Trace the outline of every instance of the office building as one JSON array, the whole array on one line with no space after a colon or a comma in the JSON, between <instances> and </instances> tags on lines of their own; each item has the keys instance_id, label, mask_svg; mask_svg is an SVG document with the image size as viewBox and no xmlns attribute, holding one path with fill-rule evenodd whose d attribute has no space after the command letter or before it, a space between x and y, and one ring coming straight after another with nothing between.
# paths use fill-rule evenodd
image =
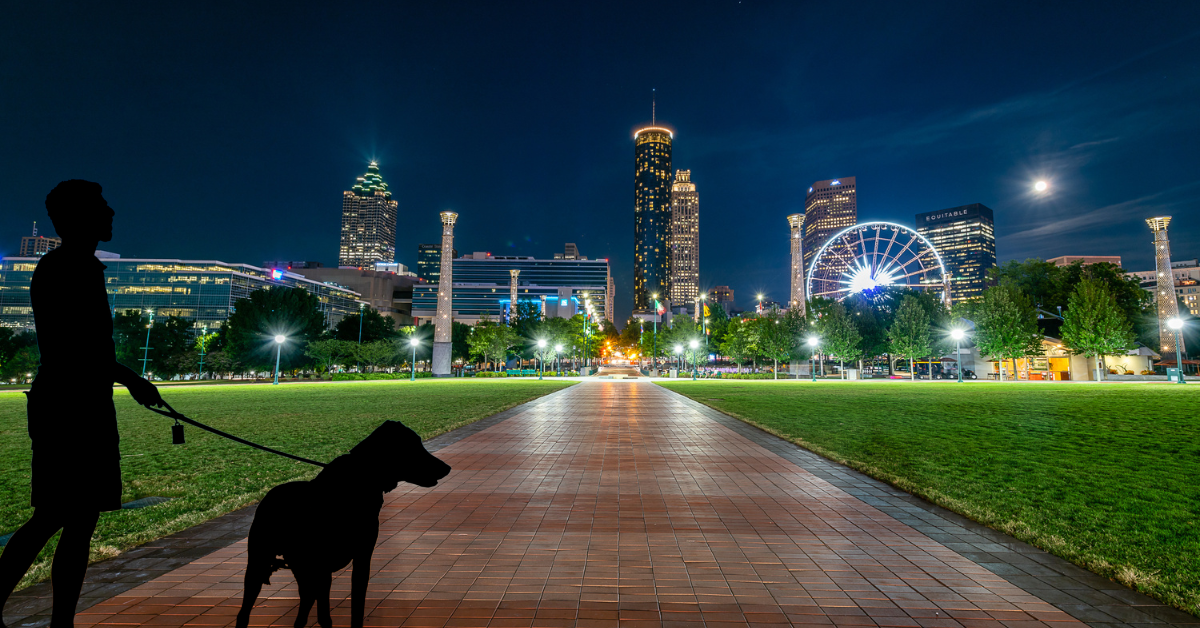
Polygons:
<instances>
[{"instance_id":1,"label":"office building","mask_svg":"<svg viewBox=\"0 0 1200 628\"><path fill-rule=\"evenodd\" d=\"M635 242L634 311L649 312L652 308L652 294L659 294L661 299L668 294L670 266L671 192L671 165L673 136L670 130L655 125L638 130L635 134L635 229L634 238Z\"/></svg>"},{"instance_id":2,"label":"office building","mask_svg":"<svg viewBox=\"0 0 1200 628\"><path fill-rule=\"evenodd\" d=\"M707 293L707 302L721 307L729 316L736 311L734 295L734 290L728 286L723 285L710 288Z\"/></svg>"},{"instance_id":3,"label":"office building","mask_svg":"<svg viewBox=\"0 0 1200 628\"><path fill-rule=\"evenodd\" d=\"M1121 265L1121 256L1076 256L1066 255L1047 259L1046 261L1060 267L1065 267L1077 262L1082 262L1083 266L1100 263L1108 263L1120 267Z\"/></svg>"},{"instance_id":4,"label":"office building","mask_svg":"<svg viewBox=\"0 0 1200 628\"><path fill-rule=\"evenodd\" d=\"M987 271L996 265L996 252L992 210L981 203L967 205L916 215L916 229L918 233L928 239L940 256L950 278L950 300L956 302L980 298L988 284Z\"/></svg>"},{"instance_id":5,"label":"office building","mask_svg":"<svg viewBox=\"0 0 1200 628\"><path fill-rule=\"evenodd\" d=\"M1171 261L1171 272L1173 287L1178 301L1182 301L1193 316L1200 317L1200 260L1195 259ZM1158 290L1157 270L1130 272L1127 274L1138 279L1142 288L1153 294Z\"/></svg>"},{"instance_id":6,"label":"office building","mask_svg":"<svg viewBox=\"0 0 1200 628\"><path fill-rule=\"evenodd\" d=\"M558 254L554 254L554 259L565 259L569 260L578 259L588 259L584 256L581 256L578 248L575 243L566 243L564 247L564 253Z\"/></svg>"},{"instance_id":7,"label":"office building","mask_svg":"<svg viewBox=\"0 0 1200 628\"><path fill-rule=\"evenodd\" d=\"M834 234L857 223L856 177L846 177L815 182L809 187L805 201L804 235L802 244L805 276L811 273L810 262L820 249ZM836 256L826 256L827 259L836 260Z\"/></svg>"},{"instance_id":8,"label":"office building","mask_svg":"<svg viewBox=\"0 0 1200 628\"><path fill-rule=\"evenodd\" d=\"M341 240L338 265L342 267L369 268L376 262L394 262L398 205L381 176L377 163L371 161L366 174L358 178L352 189L343 193Z\"/></svg>"},{"instance_id":9,"label":"office building","mask_svg":"<svg viewBox=\"0 0 1200 628\"><path fill-rule=\"evenodd\" d=\"M294 273L316 282L350 290L359 294L359 300L377 311L383 316L391 317L398 327L413 325L412 308L413 286L419 281L414 274L405 272L396 273L386 269L390 266L381 262L372 269L315 267L304 269L293 269ZM391 264L402 268L403 265Z\"/></svg>"},{"instance_id":10,"label":"office building","mask_svg":"<svg viewBox=\"0 0 1200 628\"><path fill-rule=\"evenodd\" d=\"M418 277L427 283L434 284L438 283L440 275L441 257L441 244L418 244L418 251L416 273ZM458 254L455 249L452 253L452 258L457 258Z\"/></svg>"},{"instance_id":11,"label":"office building","mask_svg":"<svg viewBox=\"0 0 1200 628\"><path fill-rule=\"evenodd\" d=\"M21 241L20 252L20 257L39 257L60 246L63 241L59 238L39 236L35 220L33 224L32 235L22 237Z\"/></svg>"},{"instance_id":12,"label":"office building","mask_svg":"<svg viewBox=\"0 0 1200 628\"><path fill-rule=\"evenodd\" d=\"M524 256L497 256L484 252L476 252L453 260L453 281L452 300L454 321L473 324L486 314L493 322L507 320L512 307L513 270L517 270L516 287L519 303L531 303L540 309L545 305L545 316L567 318L583 311L583 303L589 298L599 318L611 319L611 303L609 288L611 277L608 259L585 260L541 259ZM419 324L432 319L436 312L439 284L417 284L413 290L413 315Z\"/></svg>"},{"instance_id":13,"label":"office building","mask_svg":"<svg viewBox=\"0 0 1200 628\"><path fill-rule=\"evenodd\" d=\"M292 270L318 268L323 268L323 263L316 261L303 261L295 260L291 261L285 260L269 260L262 263L262 268L273 269L277 269Z\"/></svg>"},{"instance_id":14,"label":"office building","mask_svg":"<svg viewBox=\"0 0 1200 628\"><path fill-rule=\"evenodd\" d=\"M669 297L671 302L680 304L694 302L698 294L699 286L699 269L698 196L695 185L690 178L690 170L677 170L671 194L670 267Z\"/></svg>"},{"instance_id":15,"label":"office building","mask_svg":"<svg viewBox=\"0 0 1200 628\"><path fill-rule=\"evenodd\" d=\"M156 316L177 316L193 321L194 329L205 327L211 330L221 327L231 314L238 299L249 297L251 292L276 286L305 289L318 297L327 327L331 327L347 315L359 311L359 295L352 290L319 282L284 269L269 269L210 260L198 261L171 259L132 259L106 258L104 275L111 308L114 313L153 310ZM40 257L0 257L0 326L30 328L34 325L29 289L32 275Z\"/></svg>"}]
</instances>

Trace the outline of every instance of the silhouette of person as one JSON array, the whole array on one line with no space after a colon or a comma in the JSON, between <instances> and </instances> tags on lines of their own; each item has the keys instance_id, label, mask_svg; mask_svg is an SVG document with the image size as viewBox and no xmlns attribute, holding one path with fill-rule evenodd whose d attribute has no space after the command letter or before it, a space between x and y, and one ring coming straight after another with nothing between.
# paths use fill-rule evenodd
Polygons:
<instances>
[{"instance_id":1,"label":"silhouette of person","mask_svg":"<svg viewBox=\"0 0 1200 628\"><path fill-rule=\"evenodd\" d=\"M103 272L106 267L93 255L98 243L112 240L112 212L98 183L70 179L59 184L47 195L45 205L63 245L45 255L35 268L30 289L41 359L39 371L27 395L28 430L32 441L32 517L12 536L0 559L0 609L50 537L62 530L52 564L53 605L50 628L71 628L89 557L91 537L101 512L119 509L122 490L118 429L112 397L114 382L125 385L137 402L147 406L164 404L155 386L116 361L111 316Z\"/></svg>"}]
</instances>

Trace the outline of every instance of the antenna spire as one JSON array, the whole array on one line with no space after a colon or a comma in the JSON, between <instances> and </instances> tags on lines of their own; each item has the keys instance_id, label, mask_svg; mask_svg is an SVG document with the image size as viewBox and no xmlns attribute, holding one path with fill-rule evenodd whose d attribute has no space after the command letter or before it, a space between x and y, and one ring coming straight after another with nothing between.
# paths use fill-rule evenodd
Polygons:
<instances>
[{"instance_id":1,"label":"antenna spire","mask_svg":"<svg viewBox=\"0 0 1200 628\"><path fill-rule=\"evenodd\" d=\"M652 88L652 126L656 124L656 89Z\"/></svg>"}]
</instances>

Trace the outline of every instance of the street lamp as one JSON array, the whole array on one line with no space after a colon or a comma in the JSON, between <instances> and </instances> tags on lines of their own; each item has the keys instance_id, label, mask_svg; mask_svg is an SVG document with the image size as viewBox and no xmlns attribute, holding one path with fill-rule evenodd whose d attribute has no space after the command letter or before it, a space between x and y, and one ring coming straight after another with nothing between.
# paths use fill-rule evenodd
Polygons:
<instances>
[{"instance_id":1,"label":"street lamp","mask_svg":"<svg viewBox=\"0 0 1200 628\"><path fill-rule=\"evenodd\" d=\"M275 370L275 375L273 385L277 385L279 382L279 374L281 351L282 345L286 339L285 335L280 334L273 337L277 345L277 358Z\"/></svg>"},{"instance_id":2,"label":"street lamp","mask_svg":"<svg viewBox=\"0 0 1200 628\"><path fill-rule=\"evenodd\" d=\"M815 360L816 350L820 340L815 336L810 336L806 342L810 349L810 369L811 381L815 383Z\"/></svg>"},{"instance_id":3,"label":"street lamp","mask_svg":"<svg viewBox=\"0 0 1200 628\"><path fill-rule=\"evenodd\" d=\"M563 348L562 344L556 344L554 348L555 352L556 373L560 375L562 370L561 365L561 360L559 355Z\"/></svg>"},{"instance_id":4,"label":"street lamp","mask_svg":"<svg viewBox=\"0 0 1200 628\"><path fill-rule=\"evenodd\" d=\"M698 370L697 361L697 354L696 352L699 347L699 343L696 339L692 339L689 344L689 345L693 352L693 382L697 379Z\"/></svg>"},{"instance_id":5,"label":"street lamp","mask_svg":"<svg viewBox=\"0 0 1200 628\"><path fill-rule=\"evenodd\" d=\"M206 354L207 336L207 326L203 326L202 328L199 357L199 368L198 381L202 379L204 358Z\"/></svg>"},{"instance_id":6,"label":"street lamp","mask_svg":"<svg viewBox=\"0 0 1200 628\"><path fill-rule=\"evenodd\" d=\"M409 342L412 348L412 361L410 365L410 381L415 381L415 360L416 350L420 343L419 339L415 337L411 337Z\"/></svg>"},{"instance_id":7,"label":"street lamp","mask_svg":"<svg viewBox=\"0 0 1200 628\"><path fill-rule=\"evenodd\" d=\"M676 376L678 376L678 371L681 366L681 355L683 348L681 344L676 344L674 350L676 357Z\"/></svg>"},{"instance_id":8,"label":"street lamp","mask_svg":"<svg viewBox=\"0 0 1200 628\"><path fill-rule=\"evenodd\" d=\"M154 313L152 309L148 309L147 312L149 316L149 321L147 325L147 329L145 346L143 347L144 351L142 375L144 377L146 376L146 372L148 361L148 356L150 333L152 326Z\"/></svg>"},{"instance_id":9,"label":"street lamp","mask_svg":"<svg viewBox=\"0 0 1200 628\"><path fill-rule=\"evenodd\" d=\"M762 312L762 305L763 295L761 294L757 294L758 306L758 313L761 314Z\"/></svg>"},{"instance_id":10,"label":"street lamp","mask_svg":"<svg viewBox=\"0 0 1200 628\"><path fill-rule=\"evenodd\" d=\"M657 371L657 365L656 361L657 355L657 325L659 313L658 293L653 293L654 305L654 326L653 331L654 335L652 343L652 351L651 360L652 362L651 371Z\"/></svg>"},{"instance_id":11,"label":"street lamp","mask_svg":"<svg viewBox=\"0 0 1200 628\"><path fill-rule=\"evenodd\" d=\"M957 380L959 384L963 382L963 369L961 357L961 341L965 335L964 330L955 328L951 332L951 336L956 342L956 355L958 376Z\"/></svg>"},{"instance_id":12,"label":"street lamp","mask_svg":"<svg viewBox=\"0 0 1200 628\"><path fill-rule=\"evenodd\" d=\"M1174 317L1167 322L1169 328L1175 331L1176 339L1176 363L1178 368L1179 384L1185 383L1181 352L1181 331L1184 325L1182 318Z\"/></svg>"},{"instance_id":13,"label":"street lamp","mask_svg":"<svg viewBox=\"0 0 1200 628\"><path fill-rule=\"evenodd\" d=\"M541 367L539 370L539 374L538 379L541 380L543 379L544 367L544 355L540 359L540 363ZM537 341L537 345L539 349L544 349L546 346L546 342L543 338Z\"/></svg>"},{"instance_id":14,"label":"street lamp","mask_svg":"<svg viewBox=\"0 0 1200 628\"><path fill-rule=\"evenodd\" d=\"M363 321L364 317L363 314L366 303L360 303L360 312L359 310L360 326L358 336L358 345L362 346L361 345L362 339ZM361 372L361 364L356 361L356 370Z\"/></svg>"}]
</instances>

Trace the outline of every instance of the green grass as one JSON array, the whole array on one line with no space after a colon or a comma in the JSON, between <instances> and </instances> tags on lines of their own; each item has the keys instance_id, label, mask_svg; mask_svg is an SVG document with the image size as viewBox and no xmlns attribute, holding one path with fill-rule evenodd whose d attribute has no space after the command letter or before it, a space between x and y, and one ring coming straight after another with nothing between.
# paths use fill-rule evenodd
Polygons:
<instances>
[{"instance_id":1,"label":"green grass","mask_svg":"<svg viewBox=\"0 0 1200 628\"><path fill-rule=\"evenodd\" d=\"M177 410L194 419L258 443L325 462L347 451L386 419L400 420L426 439L570 385L564 382L454 379L445 381L354 382L331 384L272 386L181 387L163 390L164 397ZM260 499L268 489L283 482L312 478L319 469L234 443L190 426L186 428L187 444L172 446L170 420L138 407L123 389L114 394L119 423L124 484L123 503L148 496L175 497L173 501L138 510L124 510L102 514L93 542L92 561L112 557L124 550L246 506ZM29 504L30 442L26 431L25 394L0 391L0 535L14 531L33 513ZM46 547L22 583L22 587L46 578L57 537Z\"/></svg>"},{"instance_id":2,"label":"green grass","mask_svg":"<svg viewBox=\"0 0 1200 628\"><path fill-rule=\"evenodd\" d=\"M1048 384L860 382L834 383L730 381L664 383L665 387L786 438L813 451L1025 541L1196 615L1200 610L1200 387L1171 384Z\"/></svg>"}]
</instances>

